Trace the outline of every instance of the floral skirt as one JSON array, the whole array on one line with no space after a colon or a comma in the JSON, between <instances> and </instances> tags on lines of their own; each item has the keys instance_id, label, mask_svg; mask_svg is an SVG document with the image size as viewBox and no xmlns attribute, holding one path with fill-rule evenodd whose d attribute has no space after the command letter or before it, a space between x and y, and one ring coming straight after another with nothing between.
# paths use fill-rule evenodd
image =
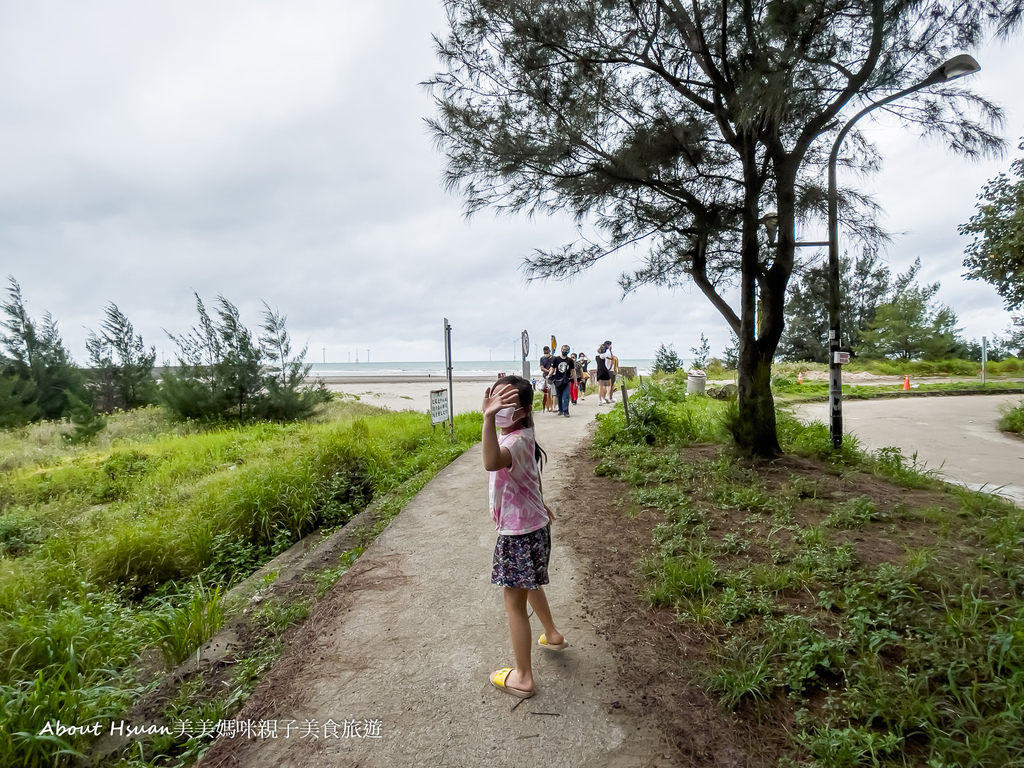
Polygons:
<instances>
[{"instance_id":1,"label":"floral skirt","mask_svg":"<svg viewBox=\"0 0 1024 768\"><path fill-rule=\"evenodd\" d=\"M551 547L550 524L538 530L524 535L499 535L494 552L491 582L502 587L533 589L548 583L548 565Z\"/></svg>"}]
</instances>

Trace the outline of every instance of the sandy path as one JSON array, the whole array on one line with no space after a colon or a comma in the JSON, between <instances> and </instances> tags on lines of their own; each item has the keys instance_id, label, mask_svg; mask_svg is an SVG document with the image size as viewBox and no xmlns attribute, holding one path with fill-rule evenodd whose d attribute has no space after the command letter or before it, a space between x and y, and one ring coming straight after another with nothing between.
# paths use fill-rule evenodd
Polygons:
<instances>
[{"instance_id":1,"label":"sandy path","mask_svg":"<svg viewBox=\"0 0 1024 768\"><path fill-rule=\"evenodd\" d=\"M302 766L516 766L531 765L632 767L660 763L661 741L646 723L629 718L616 707L615 662L608 645L580 613L581 571L567 547L559 545L556 521L548 598L557 621L573 647L563 654L534 653L538 695L521 703L489 685L489 672L513 662L500 590L488 583L495 533L487 511L486 477L477 446L440 473L381 535L325 599L291 641L287 652L250 698L236 719L277 723L277 738L220 737L200 765L205 766ZM593 396L573 409L572 419L538 413L538 439L550 457L544 473L547 500L556 512L569 501L567 455L590 437L598 399ZM343 734L346 721L379 726L379 738ZM301 735L315 720L318 738ZM327 721L339 724L337 739ZM285 739L285 724L291 721L293 730ZM482 385L475 384L477 409Z\"/></svg>"}]
</instances>

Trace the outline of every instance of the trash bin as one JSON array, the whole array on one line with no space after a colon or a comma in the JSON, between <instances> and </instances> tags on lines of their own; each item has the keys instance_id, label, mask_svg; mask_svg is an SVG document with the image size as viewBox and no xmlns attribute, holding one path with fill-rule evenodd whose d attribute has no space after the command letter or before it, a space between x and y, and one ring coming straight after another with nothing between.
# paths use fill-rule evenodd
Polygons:
<instances>
[{"instance_id":1,"label":"trash bin","mask_svg":"<svg viewBox=\"0 0 1024 768\"><path fill-rule=\"evenodd\" d=\"M705 392L706 376L704 373L696 373L690 372L687 377L687 394L702 394Z\"/></svg>"}]
</instances>

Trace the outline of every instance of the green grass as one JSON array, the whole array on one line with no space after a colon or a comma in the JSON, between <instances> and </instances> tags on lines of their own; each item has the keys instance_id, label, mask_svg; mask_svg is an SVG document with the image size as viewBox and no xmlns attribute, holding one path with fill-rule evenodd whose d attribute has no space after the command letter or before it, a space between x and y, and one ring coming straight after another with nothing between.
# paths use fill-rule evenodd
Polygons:
<instances>
[{"instance_id":1,"label":"green grass","mask_svg":"<svg viewBox=\"0 0 1024 768\"><path fill-rule=\"evenodd\" d=\"M1024 527L1024 511L996 497L948 487L894 448L866 454L848 440L838 456L831 451L824 425L803 426L780 413L780 437L787 453L822 462L818 471L771 471L735 456L721 437L729 408L706 398L681 398L671 383L663 391L653 386L645 392L642 426L630 429L610 413L601 420L596 441L600 474L625 482L634 505L661 510L649 553L636 565L645 585L642 597L649 606L673 611L678 621L701 631L712 666L693 673L734 717L777 723L780 734L789 732L792 746L786 764L825 766L1024 766ZM717 440L719 448L687 452L698 436Z\"/></svg>"},{"instance_id":2,"label":"green grass","mask_svg":"<svg viewBox=\"0 0 1024 768\"><path fill-rule=\"evenodd\" d=\"M62 765L81 739L55 740L34 736L48 720L85 725L117 716L131 702L136 658L149 647L160 650L169 666L189 657L223 622L222 593L312 530L340 527L375 499L387 520L439 470L479 439L479 414L457 417L455 443L423 413L387 413L357 402L335 400L308 423L211 428L171 424L155 409L111 416L109 428L90 446L69 446L53 424L0 433L3 472L0 476L0 697L13 704L0 711L0 765ZM322 574L316 591L322 592L343 570Z\"/></svg>"},{"instance_id":3,"label":"green grass","mask_svg":"<svg viewBox=\"0 0 1024 768\"><path fill-rule=\"evenodd\" d=\"M1022 403L1003 414L999 422L999 428L1004 431L1024 435L1024 400Z\"/></svg>"}]
</instances>

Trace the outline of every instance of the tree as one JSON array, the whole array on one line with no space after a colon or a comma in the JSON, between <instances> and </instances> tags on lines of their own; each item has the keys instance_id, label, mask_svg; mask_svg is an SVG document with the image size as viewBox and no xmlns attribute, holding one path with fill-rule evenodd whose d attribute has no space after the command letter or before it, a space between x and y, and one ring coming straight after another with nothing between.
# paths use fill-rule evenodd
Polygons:
<instances>
[{"instance_id":1,"label":"tree","mask_svg":"<svg viewBox=\"0 0 1024 768\"><path fill-rule=\"evenodd\" d=\"M938 360L951 358L959 345L956 313L947 306L935 304L933 300L940 287L938 282L922 286L916 284L916 277L920 270L919 258L907 272L897 277L891 299L877 308L875 316L861 336L857 349L858 354L871 358L885 357L903 360Z\"/></svg>"},{"instance_id":2,"label":"tree","mask_svg":"<svg viewBox=\"0 0 1024 768\"><path fill-rule=\"evenodd\" d=\"M35 404L35 388L32 382L14 375L0 374L0 429L5 429L22 426L32 421L37 411Z\"/></svg>"},{"instance_id":3,"label":"tree","mask_svg":"<svg viewBox=\"0 0 1024 768\"><path fill-rule=\"evenodd\" d=\"M1014 316L1012 324L1007 331L1008 338L1003 342L1003 347L1006 351L1006 354L1015 356L1019 358L1024 358L1024 319Z\"/></svg>"},{"instance_id":4,"label":"tree","mask_svg":"<svg viewBox=\"0 0 1024 768\"><path fill-rule=\"evenodd\" d=\"M178 418L207 420L264 418L275 420L291 420L309 415L317 404L325 399L324 393L303 383L310 366L304 364L305 349L293 357L284 317L265 306L263 333L258 344L253 341L252 333L242 324L237 307L220 295L213 317L207 310L200 297L195 294L199 323L187 336L168 334L178 347L178 364L175 370L164 370L160 387L160 399Z\"/></svg>"},{"instance_id":5,"label":"tree","mask_svg":"<svg viewBox=\"0 0 1024 768\"><path fill-rule=\"evenodd\" d=\"M819 264L805 270L791 281L786 306L786 326L777 351L777 357L784 360L828 363L828 278L826 264ZM860 337L874 318L878 307L887 301L891 291L889 269L880 263L877 248L866 248L855 260L840 259L840 279L841 291L840 324L847 335L844 340L845 346L852 347L860 344Z\"/></svg>"},{"instance_id":6,"label":"tree","mask_svg":"<svg viewBox=\"0 0 1024 768\"><path fill-rule=\"evenodd\" d=\"M132 324L112 301L105 310L106 318L102 325L100 334L90 331L86 341L86 347L90 356L89 386L93 393L94 406L103 413L118 409L128 410L156 402L156 385L152 372L156 356L155 347L146 348L141 335L136 333Z\"/></svg>"},{"instance_id":7,"label":"tree","mask_svg":"<svg viewBox=\"0 0 1024 768\"><path fill-rule=\"evenodd\" d=\"M739 353L738 346L738 340L735 334L730 333L730 342L723 352L723 361L727 369L735 370L738 366Z\"/></svg>"},{"instance_id":8,"label":"tree","mask_svg":"<svg viewBox=\"0 0 1024 768\"><path fill-rule=\"evenodd\" d=\"M958 227L962 235L973 235L974 241L967 247L964 265L969 270L964 276L969 279L986 281L994 286L1009 308L1014 309L1024 307L1024 157L1012 162L1010 171L1015 180L1003 173L987 183L979 197L978 212L968 223ZM1024 140L1017 148L1024 151Z\"/></svg>"},{"instance_id":9,"label":"tree","mask_svg":"<svg viewBox=\"0 0 1024 768\"><path fill-rule=\"evenodd\" d=\"M653 368L653 372L673 373L679 370L683 363L671 344L667 349L664 344L660 344L655 356Z\"/></svg>"},{"instance_id":10,"label":"tree","mask_svg":"<svg viewBox=\"0 0 1024 768\"><path fill-rule=\"evenodd\" d=\"M47 311L39 323L29 316L19 285L13 277L9 277L8 298L0 307L5 318L1 326L7 331L0 336L0 375L31 383L30 387L25 385L19 390L24 398L30 389L33 394L35 408L32 419L60 419L67 413L70 403L68 393L87 403L90 398L85 388L83 376L74 364L69 351L65 348L56 322Z\"/></svg>"},{"instance_id":11,"label":"tree","mask_svg":"<svg viewBox=\"0 0 1024 768\"><path fill-rule=\"evenodd\" d=\"M782 360L799 361L828 362L828 335L829 327L828 304L829 293L827 267L821 263L809 268L790 282L788 299L785 306L786 325L775 355ZM845 273L842 267L846 265L844 259L841 263L841 272ZM843 328L849 328L848 324L840 322Z\"/></svg>"},{"instance_id":12,"label":"tree","mask_svg":"<svg viewBox=\"0 0 1024 768\"><path fill-rule=\"evenodd\" d=\"M265 382L267 393L262 414L264 418L279 420L292 420L308 416L318 403L329 399L330 395L326 390L308 387L303 384L313 365L304 362L308 347L304 347L296 354L292 354L290 337L286 329L286 316L281 315L279 311L273 310L264 302L264 321L261 327L260 345L264 355L271 364L266 369Z\"/></svg>"},{"instance_id":13,"label":"tree","mask_svg":"<svg viewBox=\"0 0 1024 768\"><path fill-rule=\"evenodd\" d=\"M648 248L644 265L621 279L624 292L646 283L674 286L691 279L722 314L739 340L738 395L740 445L765 456L779 451L770 381L771 363L783 330L785 291L793 270L796 221L824 215L823 169L843 116L881 95L925 79L953 48L973 47L995 26L1006 32L1019 21L1023 0L887 2L880 0L765 0L743 3L667 0L584 2L580 0L446 0L451 32L436 44L445 69L430 81L440 114L429 124L447 156L446 184L464 193L468 215L489 207L519 213L567 211L582 224L578 241L526 259L529 278L568 278L618 250L643 242ZM907 121L946 139L959 154L978 155L1000 146L986 127L1000 117L997 108L949 83L888 107ZM844 189L841 200L845 227L870 241L880 238L869 199ZM873 148L854 131L841 158L843 165L868 170L878 164ZM767 210L778 212L778 241L769 246L760 226ZM727 303L721 288L739 283L738 308ZM968 117L965 107L976 107L979 118ZM597 233L582 232L583 222Z\"/></svg>"},{"instance_id":14,"label":"tree","mask_svg":"<svg viewBox=\"0 0 1024 768\"><path fill-rule=\"evenodd\" d=\"M690 350L693 355L693 359L691 368L703 370L707 368L710 357L710 346L709 342L703 333L701 333L700 341L700 345Z\"/></svg>"}]
</instances>

